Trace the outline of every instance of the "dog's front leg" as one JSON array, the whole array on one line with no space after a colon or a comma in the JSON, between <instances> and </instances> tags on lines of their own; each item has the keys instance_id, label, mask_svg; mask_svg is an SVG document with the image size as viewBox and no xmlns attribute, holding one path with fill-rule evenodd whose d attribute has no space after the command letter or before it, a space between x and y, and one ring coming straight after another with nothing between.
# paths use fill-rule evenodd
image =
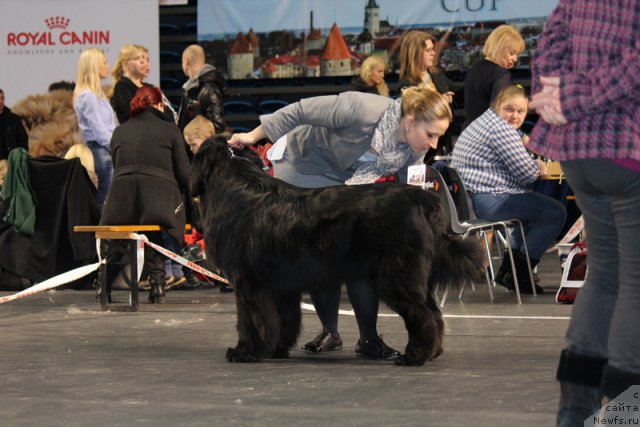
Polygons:
<instances>
[{"instance_id":1,"label":"dog's front leg","mask_svg":"<svg viewBox=\"0 0 640 427\"><path fill-rule=\"evenodd\" d=\"M301 329L301 309L300 305L301 299L301 292L280 293L276 301L278 308L278 313L280 325L280 340L276 345L274 350L269 356L269 358L278 359L289 358L289 350L293 347L297 340Z\"/></svg>"},{"instance_id":2,"label":"dog's front leg","mask_svg":"<svg viewBox=\"0 0 640 427\"><path fill-rule=\"evenodd\" d=\"M271 354L280 337L278 315L271 293L248 281L236 281L234 288L236 298L238 342L235 348L228 348L226 355L227 361L234 363L242 363L259 362Z\"/></svg>"}]
</instances>

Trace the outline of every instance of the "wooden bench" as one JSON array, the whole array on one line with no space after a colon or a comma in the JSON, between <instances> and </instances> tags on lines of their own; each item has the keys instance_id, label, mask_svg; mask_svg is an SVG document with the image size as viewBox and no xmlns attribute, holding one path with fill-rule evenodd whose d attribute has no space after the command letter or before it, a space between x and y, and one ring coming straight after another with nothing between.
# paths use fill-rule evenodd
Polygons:
<instances>
[{"instance_id":1,"label":"wooden bench","mask_svg":"<svg viewBox=\"0 0 640 427\"><path fill-rule=\"evenodd\" d=\"M141 232L158 232L164 230L158 225L119 225L115 226L103 225L97 226L74 226L74 232L90 232L95 233L95 238L108 240L114 242L113 246L110 246L108 251L104 255L106 262L99 267L101 271L99 275L100 279L98 282L100 303L102 310L125 311L138 311L139 300L138 283L138 269L144 267L137 265L137 240L135 240L133 234ZM110 251L114 251L122 254L124 259L129 258L130 272L130 302L128 306L109 306L106 277L108 257Z\"/></svg>"}]
</instances>

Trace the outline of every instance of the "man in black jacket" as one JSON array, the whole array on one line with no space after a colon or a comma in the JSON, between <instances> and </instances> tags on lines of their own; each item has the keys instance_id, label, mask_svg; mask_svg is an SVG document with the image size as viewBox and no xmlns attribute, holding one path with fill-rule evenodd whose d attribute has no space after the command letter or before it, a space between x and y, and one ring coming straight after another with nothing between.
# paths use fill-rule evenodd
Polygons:
<instances>
[{"instance_id":1,"label":"man in black jacket","mask_svg":"<svg viewBox=\"0 0 640 427\"><path fill-rule=\"evenodd\" d=\"M183 86L184 90L180 104L178 124L181 131L196 115L203 115L213 123L217 133L225 131L226 127L223 118L222 96L226 86L226 79L211 65L206 63L204 49L198 45L190 45L184 51L182 57L182 68L184 73L189 79Z\"/></svg>"},{"instance_id":2,"label":"man in black jacket","mask_svg":"<svg viewBox=\"0 0 640 427\"><path fill-rule=\"evenodd\" d=\"M7 159L9 151L15 148L21 147L28 151L28 136L24 126L20 117L11 112L9 108L5 106L5 96L4 91L0 88L0 160Z\"/></svg>"}]
</instances>

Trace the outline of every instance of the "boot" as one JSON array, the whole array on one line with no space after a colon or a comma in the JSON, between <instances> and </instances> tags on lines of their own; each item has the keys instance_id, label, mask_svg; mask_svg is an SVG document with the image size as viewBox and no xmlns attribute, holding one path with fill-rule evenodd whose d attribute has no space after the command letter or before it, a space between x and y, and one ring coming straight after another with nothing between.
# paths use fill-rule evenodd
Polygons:
<instances>
[{"instance_id":1,"label":"boot","mask_svg":"<svg viewBox=\"0 0 640 427\"><path fill-rule=\"evenodd\" d=\"M607 364L604 368L601 385L600 387L602 400L600 405L602 406L614 399L627 390L630 386L640 384L640 373L636 372L628 372Z\"/></svg>"},{"instance_id":2,"label":"boot","mask_svg":"<svg viewBox=\"0 0 640 427\"><path fill-rule=\"evenodd\" d=\"M587 356L572 352L566 349L562 351L556 377L560 381L561 393L558 413L556 422L558 427L582 426L585 420L600 408L600 390L599 385L603 378L603 371L608 359Z\"/></svg>"},{"instance_id":3,"label":"boot","mask_svg":"<svg viewBox=\"0 0 640 427\"><path fill-rule=\"evenodd\" d=\"M533 294L532 288L531 279L529 272L527 261L527 257L519 252L514 252L514 258L516 265L516 270L519 288L521 294ZM534 283L536 294L542 294L544 291L542 287ZM539 262L539 260L529 258L532 270Z\"/></svg>"},{"instance_id":4,"label":"boot","mask_svg":"<svg viewBox=\"0 0 640 427\"><path fill-rule=\"evenodd\" d=\"M502 260L501 264L497 273L495 276L494 281L499 284L510 290L514 290L515 288L511 266L510 258L508 249L504 249ZM514 259L516 258L515 251L514 252Z\"/></svg>"},{"instance_id":5,"label":"boot","mask_svg":"<svg viewBox=\"0 0 640 427\"><path fill-rule=\"evenodd\" d=\"M157 304L165 302L165 286L166 282L163 256L155 250L150 250L145 252L145 265L149 272L149 281L150 285L149 302Z\"/></svg>"},{"instance_id":6,"label":"boot","mask_svg":"<svg viewBox=\"0 0 640 427\"><path fill-rule=\"evenodd\" d=\"M150 279L151 286L149 296L149 301L153 304L160 304L165 303L165 285L164 280L160 282Z\"/></svg>"}]
</instances>

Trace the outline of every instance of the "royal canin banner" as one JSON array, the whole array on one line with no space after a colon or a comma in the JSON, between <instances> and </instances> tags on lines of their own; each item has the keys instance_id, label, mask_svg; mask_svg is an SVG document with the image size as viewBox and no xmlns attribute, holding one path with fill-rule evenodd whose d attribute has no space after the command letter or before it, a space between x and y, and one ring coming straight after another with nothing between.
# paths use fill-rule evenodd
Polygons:
<instances>
[{"instance_id":1,"label":"royal canin banner","mask_svg":"<svg viewBox=\"0 0 640 427\"><path fill-rule=\"evenodd\" d=\"M2 70L0 74L0 88L4 90L8 107L29 95L45 93L51 83L62 80L75 81L79 56L83 49L93 47L103 49L107 55L110 68L114 64L120 48L126 44L139 44L149 49L151 64L151 72L147 82L159 85L159 23L158 0L81 0L3 0L0 16L0 62ZM102 82L110 85L110 78Z\"/></svg>"}]
</instances>

